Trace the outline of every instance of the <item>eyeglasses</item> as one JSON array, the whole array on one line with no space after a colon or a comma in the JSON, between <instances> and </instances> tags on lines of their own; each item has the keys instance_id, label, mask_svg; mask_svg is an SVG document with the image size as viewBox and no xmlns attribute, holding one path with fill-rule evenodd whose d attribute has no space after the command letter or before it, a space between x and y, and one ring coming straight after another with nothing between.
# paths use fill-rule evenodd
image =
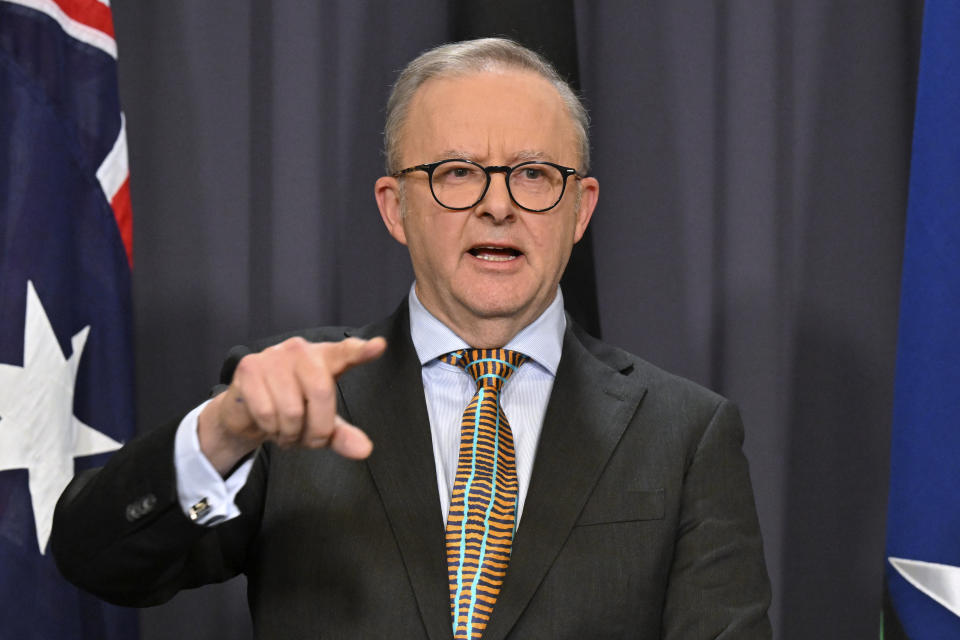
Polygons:
<instances>
[{"instance_id":1,"label":"eyeglasses","mask_svg":"<svg viewBox=\"0 0 960 640\"><path fill-rule=\"evenodd\" d=\"M508 192L513 202L522 209L536 213L545 212L555 207L563 197L567 180L569 176L581 177L574 168L566 167L550 162L536 161L524 162L514 166L484 166L468 160L448 159L432 163L413 166L394 173L392 177L398 178L415 171L424 171L428 174L431 191L436 202L447 209L464 210L472 208L483 199L489 187L492 173L504 173Z\"/></svg>"}]
</instances>

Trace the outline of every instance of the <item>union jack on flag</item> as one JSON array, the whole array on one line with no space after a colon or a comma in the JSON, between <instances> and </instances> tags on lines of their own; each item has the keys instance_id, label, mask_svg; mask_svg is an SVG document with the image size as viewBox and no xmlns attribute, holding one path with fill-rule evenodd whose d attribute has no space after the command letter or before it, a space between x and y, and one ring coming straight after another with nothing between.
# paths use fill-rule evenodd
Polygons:
<instances>
[{"instance_id":1,"label":"union jack on flag","mask_svg":"<svg viewBox=\"0 0 960 640\"><path fill-rule=\"evenodd\" d=\"M131 300L132 226L125 128L119 104L115 42L111 10L107 0L0 0L0 639L126 639L137 637L136 612L110 606L68 584L59 574L47 549L56 500L76 470L102 465L106 456L134 433Z\"/></svg>"}]
</instances>

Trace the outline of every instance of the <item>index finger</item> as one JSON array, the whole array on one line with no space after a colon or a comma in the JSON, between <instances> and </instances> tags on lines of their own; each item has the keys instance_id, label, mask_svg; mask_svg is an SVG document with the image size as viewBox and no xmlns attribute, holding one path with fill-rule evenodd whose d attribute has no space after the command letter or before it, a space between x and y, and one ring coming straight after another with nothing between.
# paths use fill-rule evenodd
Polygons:
<instances>
[{"instance_id":1,"label":"index finger","mask_svg":"<svg viewBox=\"0 0 960 640\"><path fill-rule=\"evenodd\" d=\"M350 368L378 358L386 349L386 340L379 336L368 340L352 337L336 343L326 343L322 345L325 364L330 374L337 377Z\"/></svg>"}]
</instances>

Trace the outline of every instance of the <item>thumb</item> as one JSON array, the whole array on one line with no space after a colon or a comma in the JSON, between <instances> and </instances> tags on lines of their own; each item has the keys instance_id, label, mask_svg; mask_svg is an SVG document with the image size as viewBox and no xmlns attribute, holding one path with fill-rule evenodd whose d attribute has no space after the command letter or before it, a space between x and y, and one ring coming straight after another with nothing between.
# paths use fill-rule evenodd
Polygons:
<instances>
[{"instance_id":1,"label":"thumb","mask_svg":"<svg viewBox=\"0 0 960 640\"><path fill-rule=\"evenodd\" d=\"M360 460L366 458L371 454L373 447L372 441L362 430L346 421L337 414L334 418L334 431L328 446L336 453L347 458Z\"/></svg>"}]
</instances>

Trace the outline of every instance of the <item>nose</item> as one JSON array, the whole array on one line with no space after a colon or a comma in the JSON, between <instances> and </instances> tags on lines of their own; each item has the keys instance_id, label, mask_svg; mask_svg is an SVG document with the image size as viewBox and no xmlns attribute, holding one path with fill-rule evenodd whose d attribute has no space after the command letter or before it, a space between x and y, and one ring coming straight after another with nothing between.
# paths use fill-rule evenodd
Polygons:
<instances>
[{"instance_id":1,"label":"nose","mask_svg":"<svg viewBox=\"0 0 960 640\"><path fill-rule=\"evenodd\" d=\"M479 203L476 210L478 215L491 218L495 222L499 223L511 221L517 216L516 206L512 200L507 185L507 173L498 171L490 173L490 183L484 196Z\"/></svg>"}]
</instances>

